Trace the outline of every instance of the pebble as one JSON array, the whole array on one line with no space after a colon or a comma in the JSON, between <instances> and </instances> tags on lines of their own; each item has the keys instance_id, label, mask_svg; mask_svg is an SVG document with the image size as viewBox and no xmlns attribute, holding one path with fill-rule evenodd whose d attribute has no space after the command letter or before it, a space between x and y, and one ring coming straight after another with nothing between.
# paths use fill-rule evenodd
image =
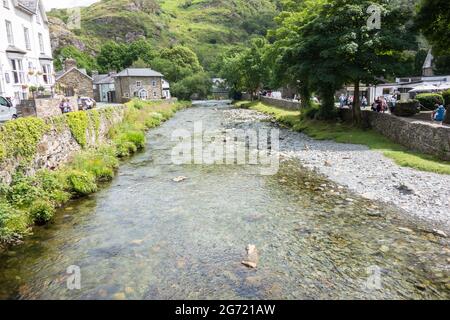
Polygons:
<instances>
[{"instance_id":1,"label":"pebble","mask_svg":"<svg viewBox=\"0 0 450 320\"><path fill-rule=\"evenodd\" d=\"M337 184L339 189L347 188L354 193L361 195L369 193L370 199L381 201L400 207L407 213L418 218L430 221L440 226L444 233L450 232L449 210L450 206L450 175L446 175L419 171L412 168L398 166L393 160L384 156L382 152L370 149L363 145L345 144L327 140L315 140L302 133L284 129L280 129L280 136L285 137L280 142L280 151L292 158L299 159L305 167L315 169ZM231 122L249 122L269 120L271 117L253 110L237 109L232 109L224 112L225 119ZM330 168L327 163L332 164Z\"/></svg>"}]
</instances>

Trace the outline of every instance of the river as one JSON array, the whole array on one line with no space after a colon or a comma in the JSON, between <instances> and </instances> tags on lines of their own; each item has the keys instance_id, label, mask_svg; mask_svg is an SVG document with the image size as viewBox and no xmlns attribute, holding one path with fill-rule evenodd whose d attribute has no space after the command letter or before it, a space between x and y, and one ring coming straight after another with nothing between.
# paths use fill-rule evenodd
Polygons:
<instances>
[{"instance_id":1,"label":"river","mask_svg":"<svg viewBox=\"0 0 450 320\"><path fill-rule=\"evenodd\" d=\"M222 130L243 127L242 123L232 123L225 118L231 107L223 103L203 103L177 113L174 118L148 133L148 142L145 150L122 164L114 180L92 196L71 202L59 211L53 223L43 227L35 227L33 235L0 256L0 299L408 299L449 299L449 240L421 231L419 223L410 219L396 208L363 199L328 181L316 173L305 169L296 160L284 160L275 175L258 175L246 165L176 165L171 162L171 152L176 142L171 140L173 130L183 128L191 131L194 122L201 120L205 128ZM247 244L254 244L259 251L259 263L255 270L241 264ZM81 287L69 290L67 283L71 276L66 270L70 265L79 268ZM275 128L274 122L257 120L244 123L245 128ZM174 177L185 176L185 181L173 182Z\"/></svg>"}]
</instances>

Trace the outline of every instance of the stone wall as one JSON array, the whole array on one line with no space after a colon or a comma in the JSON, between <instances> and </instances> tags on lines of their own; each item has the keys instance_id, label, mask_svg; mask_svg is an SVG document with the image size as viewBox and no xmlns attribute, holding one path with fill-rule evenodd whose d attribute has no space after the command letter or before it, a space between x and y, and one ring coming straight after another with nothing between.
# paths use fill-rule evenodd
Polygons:
<instances>
[{"instance_id":1,"label":"stone wall","mask_svg":"<svg viewBox=\"0 0 450 320\"><path fill-rule=\"evenodd\" d=\"M446 126L440 126L414 121L410 119L395 116L385 113L378 113L370 111L362 111L363 123L367 126L389 138L391 140L402 145L411 150L433 155L443 160L450 161L450 127ZM351 121L351 109L340 109L341 118L345 121Z\"/></svg>"},{"instance_id":2,"label":"stone wall","mask_svg":"<svg viewBox=\"0 0 450 320\"><path fill-rule=\"evenodd\" d=\"M278 99L267 97L261 96L260 99L263 103L277 107L278 107L291 110L299 110L300 108L300 103L295 101L282 99Z\"/></svg>"},{"instance_id":3,"label":"stone wall","mask_svg":"<svg viewBox=\"0 0 450 320\"><path fill-rule=\"evenodd\" d=\"M54 169L71 160L74 154L82 148L75 138L70 129L66 119L67 115L62 115L55 117L51 117L44 119L49 128L42 136L36 147L36 151L33 159L25 164L20 156L4 159L0 164L0 182L7 183L11 183L11 177L19 166L25 166L28 174L33 175L37 170L45 168ZM113 125L122 121L124 114L124 106L116 106L102 109L86 111L91 120L93 117L93 112L98 113L99 117L98 130L93 129L93 123L86 131L86 144L85 148L93 147L107 141L108 131Z\"/></svg>"}]
</instances>

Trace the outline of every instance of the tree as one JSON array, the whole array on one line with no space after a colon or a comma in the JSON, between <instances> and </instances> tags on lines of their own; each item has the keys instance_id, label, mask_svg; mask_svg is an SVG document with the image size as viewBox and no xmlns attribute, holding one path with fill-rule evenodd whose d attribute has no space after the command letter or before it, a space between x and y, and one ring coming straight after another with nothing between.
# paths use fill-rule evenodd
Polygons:
<instances>
[{"instance_id":1,"label":"tree","mask_svg":"<svg viewBox=\"0 0 450 320\"><path fill-rule=\"evenodd\" d=\"M437 56L445 56L450 55L450 1L446 0L421 0L421 1L418 7L418 12L415 20L416 24L433 47L433 53Z\"/></svg>"},{"instance_id":2,"label":"tree","mask_svg":"<svg viewBox=\"0 0 450 320\"><path fill-rule=\"evenodd\" d=\"M188 100L194 97L198 99L206 99L210 93L212 84L210 78L206 72L200 72L187 77L171 86L173 95L180 99L184 100Z\"/></svg>"},{"instance_id":3,"label":"tree","mask_svg":"<svg viewBox=\"0 0 450 320\"><path fill-rule=\"evenodd\" d=\"M400 65L402 55L405 50L417 47L414 39L408 33L408 29L405 25L411 15L411 9L397 1L393 3L385 0L372 1L360 0L323 0L321 1L301 1L294 3L300 11L285 15L281 25L281 31L277 34L286 37L289 41L281 40L289 45L288 56L291 66L286 70L292 70L296 72L300 80L304 79L308 85L319 93L322 99L321 114L325 118L333 115L334 105L334 92L347 83L353 83L355 87L353 114L355 123L360 123L361 117L359 95L359 83L369 84L376 83L379 77L392 76ZM369 28L367 22L369 17L368 8L375 3L382 14L382 25L381 29Z\"/></svg>"},{"instance_id":4,"label":"tree","mask_svg":"<svg viewBox=\"0 0 450 320\"><path fill-rule=\"evenodd\" d=\"M130 66L134 61L129 52L127 44L118 43L114 41L109 41L103 44L97 57L97 62L100 67L100 71L106 73L113 70L119 71Z\"/></svg>"},{"instance_id":5,"label":"tree","mask_svg":"<svg viewBox=\"0 0 450 320\"><path fill-rule=\"evenodd\" d=\"M267 42L264 38L254 38L249 42L249 47L241 51L235 52L223 58L223 64L220 75L227 80L228 85L235 91L247 91L252 96L260 89L269 82L270 76L269 67L267 62L265 59L266 56Z\"/></svg>"},{"instance_id":6,"label":"tree","mask_svg":"<svg viewBox=\"0 0 450 320\"><path fill-rule=\"evenodd\" d=\"M63 48L55 53L55 70L62 70L65 59L69 58L76 59L78 68L85 68L90 75L93 70L97 70L98 66L96 60L90 55L86 53L81 51L75 47L70 45Z\"/></svg>"}]
</instances>

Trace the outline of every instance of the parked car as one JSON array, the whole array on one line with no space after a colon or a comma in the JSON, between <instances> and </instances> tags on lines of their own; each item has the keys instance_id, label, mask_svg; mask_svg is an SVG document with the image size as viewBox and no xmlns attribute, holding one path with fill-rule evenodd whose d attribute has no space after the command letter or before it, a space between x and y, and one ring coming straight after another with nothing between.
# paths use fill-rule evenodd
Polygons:
<instances>
[{"instance_id":1,"label":"parked car","mask_svg":"<svg viewBox=\"0 0 450 320\"><path fill-rule=\"evenodd\" d=\"M10 99L6 97L0 96L0 121L6 121L8 120L17 118L16 112Z\"/></svg>"},{"instance_id":2,"label":"parked car","mask_svg":"<svg viewBox=\"0 0 450 320\"><path fill-rule=\"evenodd\" d=\"M96 107L96 101L93 99L89 97L80 97L78 100L78 106L79 110L88 110L92 109Z\"/></svg>"}]
</instances>

